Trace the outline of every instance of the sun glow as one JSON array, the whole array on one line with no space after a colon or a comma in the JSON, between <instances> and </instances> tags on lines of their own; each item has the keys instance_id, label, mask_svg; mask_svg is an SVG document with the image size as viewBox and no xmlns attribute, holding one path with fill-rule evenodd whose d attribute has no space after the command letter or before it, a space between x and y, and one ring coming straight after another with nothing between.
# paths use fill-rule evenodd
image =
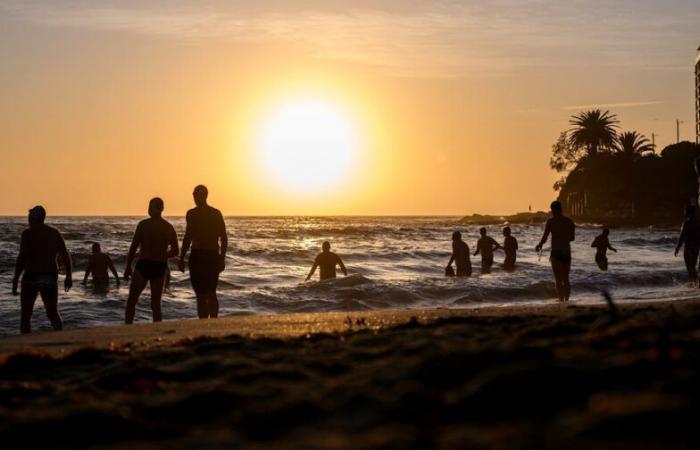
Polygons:
<instances>
[{"instance_id":1,"label":"sun glow","mask_svg":"<svg viewBox=\"0 0 700 450\"><path fill-rule=\"evenodd\" d=\"M307 191L329 188L338 184L346 178L355 160L358 147L358 133L348 114L339 106L328 101L306 98L285 102L268 113L262 122L257 135L257 150L261 165L275 182L285 188Z\"/></svg>"}]
</instances>

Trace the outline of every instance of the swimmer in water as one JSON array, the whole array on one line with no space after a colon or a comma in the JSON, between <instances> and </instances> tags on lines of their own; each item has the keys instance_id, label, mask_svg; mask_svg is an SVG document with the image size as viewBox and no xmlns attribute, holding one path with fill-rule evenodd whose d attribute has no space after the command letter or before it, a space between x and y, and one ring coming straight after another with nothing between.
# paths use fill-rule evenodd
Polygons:
<instances>
[{"instance_id":1,"label":"swimmer in water","mask_svg":"<svg viewBox=\"0 0 700 450\"><path fill-rule=\"evenodd\" d=\"M468 277L472 275L472 267L470 259L470 253L468 245L462 240L461 232L455 231L452 235L452 254L450 259L446 268L446 273L448 273L452 266L452 262L454 261L456 266L456 276L464 277Z\"/></svg>"},{"instance_id":2,"label":"swimmer in water","mask_svg":"<svg viewBox=\"0 0 700 450\"><path fill-rule=\"evenodd\" d=\"M474 256L481 254L482 259L481 266L481 274L487 274L491 272L491 268L493 264L493 251L500 249L504 249L494 239L487 235L487 230L483 226L480 230L481 238L478 240Z\"/></svg>"},{"instance_id":3,"label":"swimmer in water","mask_svg":"<svg viewBox=\"0 0 700 450\"><path fill-rule=\"evenodd\" d=\"M697 272L698 257L700 253L700 220L698 220L695 207L691 205L686 207L686 217L682 227L675 251L675 256L677 256L681 247L684 247L684 258L689 280L689 282L694 283L698 282L698 270Z\"/></svg>"},{"instance_id":4,"label":"swimmer in water","mask_svg":"<svg viewBox=\"0 0 700 450\"><path fill-rule=\"evenodd\" d=\"M503 228L504 241L503 248L505 253L505 257L503 265L503 269L506 271L511 272L515 270L515 265L517 256L518 244L517 239L511 235L511 227L507 226Z\"/></svg>"},{"instance_id":5,"label":"swimmer in water","mask_svg":"<svg viewBox=\"0 0 700 450\"><path fill-rule=\"evenodd\" d=\"M595 260L599 268L603 271L607 271L608 267L607 250L610 250L617 253L617 249L613 248L609 241L609 228L604 228L601 234L595 238L591 245L592 248L596 248Z\"/></svg>"},{"instance_id":6,"label":"swimmer in water","mask_svg":"<svg viewBox=\"0 0 700 450\"><path fill-rule=\"evenodd\" d=\"M320 267L320 280L336 278L336 266L339 266L344 275L347 276L347 271L340 257L336 254L330 251L331 246L329 242L327 241L322 244L322 252L315 259L312 267L306 279L308 282L315 272L317 267Z\"/></svg>"},{"instance_id":7,"label":"swimmer in water","mask_svg":"<svg viewBox=\"0 0 700 450\"><path fill-rule=\"evenodd\" d=\"M108 269L112 273L115 279L117 286L119 286L119 277L115 267L110 257L101 251L101 245L98 243L92 243L92 253L88 259L88 263L85 272L83 283L86 284L89 277L91 274L94 288L101 291L107 290L109 283Z\"/></svg>"},{"instance_id":8,"label":"swimmer in water","mask_svg":"<svg viewBox=\"0 0 700 450\"><path fill-rule=\"evenodd\" d=\"M572 256L571 253L571 242L575 240L575 225L573 221L563 215L562 206L558 200L551 203L551 209L552 217L547 220L544 232L540 242L536 247L536 251L539 253L551 234L552 239L550 260L555 280L556 288L558 295L560 301L569 301L571 291L569 278L570 274Z\"/></svg>"}]
</instances>

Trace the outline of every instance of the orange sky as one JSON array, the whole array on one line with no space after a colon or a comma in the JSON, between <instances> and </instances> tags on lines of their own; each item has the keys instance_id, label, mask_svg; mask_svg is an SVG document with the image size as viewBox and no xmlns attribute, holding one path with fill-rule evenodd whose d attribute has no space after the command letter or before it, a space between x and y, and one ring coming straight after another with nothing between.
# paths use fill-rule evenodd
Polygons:
<instances>
[{"instance_id":1,"label":"orange sky","mask_svg":"<svg viewBox=\"0 0 700 450\"><path fill-rule=\"evenodd\" d=\"M166 201L166 214L181 215L191 206L191 189L198 182L209 185L212 203L229 215L382 214L430 214L505 213L545 207L555 194L551 186L558 176L548 169L549 148L574 112L597 104L618 114L624 129L658 133L660 146L675 141L675 118L683 119L682 138L693 139L692 64L699 38L700 11L689 1L655 2L577 2L573 5L551 5L533 0L462 2L358 1L349 12L343 2L304 1L303 8L289 9L283 2L261 1L254 6L225 2L145 2L137 7L118 2L7 2L0 6L0 148L2 152L0 214L23 214L33 204L43 203L51 214L144 214L149 197L159 195ZM343 110L359 132L361 142L354 169L335 185L302 195L282 186L256 164L255 130L277 104L294 97L320 98Z\"/></svg>"}]
</instances>

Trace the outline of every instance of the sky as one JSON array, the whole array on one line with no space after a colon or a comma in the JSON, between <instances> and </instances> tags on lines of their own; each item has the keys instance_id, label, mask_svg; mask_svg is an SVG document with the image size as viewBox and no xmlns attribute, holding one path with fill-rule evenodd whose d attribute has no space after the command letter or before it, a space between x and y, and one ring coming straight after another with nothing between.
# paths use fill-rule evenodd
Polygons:
<instances>
[{"instance_id":1,"label":"sky","mask_svg":"<svg viewBox=\"0 0 700 450\"><path fill-rule=\"evenodd\" d=\"M502 214L545 208L556 195L551 186L561 176L548 169L550 149L572 114L591 107L609 109L620 118L622 129L655 135L659 148L676 141L676 119L681 120L681 139L694 140L693 65L700 40L700 10L696 0L545 0L365 0L147 1L0 1L0 188L3 192L0 215L22 215L34 204L44 204L50 215L144 215L149 198L160 195L166 202L166 215L181 215L192 206L191 189L202 182L210 188L210 201L228 215L460 215L475 213ZM260 160L262 134L281 128L268 125L275 112L311 100L331 107L352 130L352 158L326 185L312 183L336 147L315 154L318 164L292 154L283 167L266 167ZM281 182L287 164L291 170L306 170L294 185ZM333 126L321 121L315 125L332 134Z\"/></svg>"}]
</instances>

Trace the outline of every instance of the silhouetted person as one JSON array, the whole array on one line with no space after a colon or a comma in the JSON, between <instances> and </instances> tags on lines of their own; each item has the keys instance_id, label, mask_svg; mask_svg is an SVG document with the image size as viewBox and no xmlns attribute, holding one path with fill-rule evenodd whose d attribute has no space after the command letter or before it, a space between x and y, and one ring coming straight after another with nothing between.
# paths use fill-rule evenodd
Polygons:
<instances>
[{"instance_id":1,"label":"silhouetted person","mask_svg":"<svg viewBox=\"0 0 700 450\"><path fill-rule=\"evenodd\" d=\"M698 273L697 271L698 257L700 253L700 220L698 220L695 207L689 205L686 208L686 218L683 224L675 251L675 255L677 256L682 245L684 248L684 259L688 274L689 281L694 283L698 281Z\"/></svg>"},{"instance_id":2,"label":"silhouetted person","mask_svg":"<svg viewBox=\"0 0 700 450\"><path fill-rule=\"evenodd\" d=\"M466 277L471 276L472 272L472 267L470 259L470 253L468 245L463 241L460 231L455 231L452 235L452 254L445 271L451 268L452 263L454 260L456 267L456 275Z\"/></svg>"},{"instance_id":3,"label":"silhouetted person","mask_svg":"<svg viewBox=\"0 0 700 450\"><path fill-rule=\"evenodd\" d=\"M197 299L198 318L218 318L219 305L216 293L219 275L225 269L225 259L228 245L225 224L221 212L207 204L208 190L204 185L197 185L192 193L196 207L188 211L186 217L186 230L183 240L179 263L180 270L184 272L186 255L191 245L192 249L189 259L190 280Z\"/></svg>"},{"instance_id":4,"label":"silhouetted person","mask_svg":"<svg viewBox=\"0 0 700 450\"><path fill-rule=\"evenodd\" d=\"M487 274L491 272L491 268L493 264L493 252L498 249L503 249L494 239L487 235L487 230L483 226L480 230L481 238L477 241L476 249L474 256L481 254L481 274Z\"/></svg>"},{"instance_id":5,"label":"silhouetted person","mask_svg":"<svg viewBox=\"0 0 700 450\"><path fill-rule=\"evenodd\" d=\"M18 295L18 286L21 274L21 312L20 329L21 333L31 333L31 319L36 298L40 295L48 317L54 330L62 330L63 325L61 317L58 311L58 269L57 258L60 258L64 265L66 274L64 284L65 293L69 291L72 286L72 264L63 238L58 230L45 224L46 212L42 206L36 206L29 211L28 219L29 227L22 233L19 252L16 262L15 273L12 282L12 295Z\"/></svg>"},{"instance_id":6,"label":"silhouetted person","mask_svg":"<svg viewBox=\"0 0 700 450\"><path fill-rule=\"evenodd\" d=\"M604 271L608 271L608 266L607 251L608 249L614 252L618 251L614 248L613 248L609 241L609 228L604 228L601 234L595 238L591 245L592 248L596 248L595 260L600 270Z\"/></svg>"},{"instance_id":7,"label":"silhouetted person","mask_svg":"<svg viewBox=\"0 0 700 450\"><path fill-rule=\"evenodd\" d=\"M144 288L150 282L151 296L151 306L154 322L162 321L161 306L161 299L163 291L168 259L178 255L178 242L175 230L171 224L161 217L164 207L162 199L156 197L150 201L148 211L150 218L143 220L138 224L128 253L124 279L131 279L129 294L126 307L125 320L126 325L133 323L136 305ZM138 249L140 256L132 275L132 263Z\"/></svg>"},{"instance_id":8,"label":"silhouetted person","mask_svg":"<svg viewBox=\"0 0 700 450\"><path fill-rule=\"evenodd\" d=\"M517 257L518 243L515 237L511 236L511 228L507 226L503 228L504 242L503 248L505 253L505 257L503 267L505 271L514 271Z\"/></svg>"},{"instance_id":9,"label":"silhouetted person","mask_svg":"<svg viewBox=\"0 0 700 450\"><path fill-rule=\"evenodd\" d=\"M336 266L339 265L344 275L347 276L347 271L340 257L336 254L330 251L331 246L329 242L327 241L322 243L322 252L316 257L312 267L306 279L308 281L313 275L317 267L320 267L320 280L324 280L334 278L336 278Z\"/></svg>"},{"instance_id":10,"label":"silhouetted person","mask_svg":"<svg viewBox=\"0 0 700 450\"><path fill-rule=\"evenodd\" d=\"M112 273L115 279L117 286L119 285L119 278L115 267L110 257L101 251L101 247L99 243L92 243L92 253L89 257L83 281L83 283L87 283L88 278L92 273L92 279L95 290L107 289L109 285L109 280L108 269Z\"/></svg>"},{"instance_id":11,"label":"silhouetted person","mask_svg":"<svg viewBox=\"0 0 700 450\"><path fill-rule=\"evenodd\" d=\"M552 217L547 220L542 238L536 247L536 251L540 252L543 246L547 241L551 233L552 239L550 260L555 278L556 288L560 301L568 301L570 297L570 284L569 277L572 257L570 244L575 238L575 226L572 220L564 216L562 212L562 204L558 201L554 201L551 205Z\"/></svg>"}]
</instances>

